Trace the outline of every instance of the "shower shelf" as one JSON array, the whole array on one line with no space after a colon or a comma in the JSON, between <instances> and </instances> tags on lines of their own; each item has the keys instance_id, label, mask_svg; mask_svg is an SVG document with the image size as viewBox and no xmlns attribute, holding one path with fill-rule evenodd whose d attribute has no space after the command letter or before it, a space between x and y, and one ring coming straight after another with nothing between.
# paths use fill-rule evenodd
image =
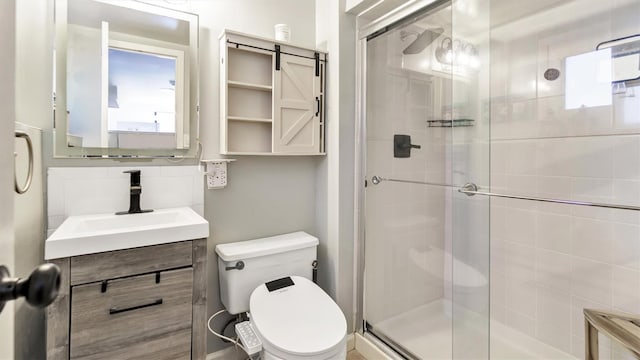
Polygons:
<instances>
[{"instance_id":1,"label":"shower shelf","mask_svg":"<svg viewBox=\"0 0 640 360\"><path fill-rule=\"evenodd\" d=\"M467 127L474 126L475 120L471 119L455 119L451 120L427 120L428 127L444 127L448 128L453 127Z\"/></svg>"}]
</instances>

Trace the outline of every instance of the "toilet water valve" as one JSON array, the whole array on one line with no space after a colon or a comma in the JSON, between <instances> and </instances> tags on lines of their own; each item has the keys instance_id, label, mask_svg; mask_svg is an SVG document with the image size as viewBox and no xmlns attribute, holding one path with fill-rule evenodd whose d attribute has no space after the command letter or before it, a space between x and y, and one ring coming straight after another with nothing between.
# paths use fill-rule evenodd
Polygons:
<instances>
[{"instance_id":1,"label":"toilet water valve","mask_svg":"<svg viewBox=\"0 0 640 360\"><path fill-rule=\"evenodd\" d=\"M240 261L236 262L235 266L229 266L225 267L226 272L227 271L234 270L240 270L244 269L245 265L243 261Z\"/></svg>"}]
</instances>

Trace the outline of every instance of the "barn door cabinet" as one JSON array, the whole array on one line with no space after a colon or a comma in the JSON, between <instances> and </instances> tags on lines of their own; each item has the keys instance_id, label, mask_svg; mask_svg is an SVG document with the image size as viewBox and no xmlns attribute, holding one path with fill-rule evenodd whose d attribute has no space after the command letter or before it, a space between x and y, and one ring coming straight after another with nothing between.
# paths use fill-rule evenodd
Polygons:
<instances>
[{"instance_id":1,"label":"barn door cabinet","mask_svg":"<svg viewBox=\"0 0 640 360\"><path fill-rule=\"evenodd\" d=\"M220 35L220 122L221 130L220 153L228 155L324 155L325 131L324 112L326 54L317 50L298 47L273 40L226 30Z\"/></svg>"}]
</instances>

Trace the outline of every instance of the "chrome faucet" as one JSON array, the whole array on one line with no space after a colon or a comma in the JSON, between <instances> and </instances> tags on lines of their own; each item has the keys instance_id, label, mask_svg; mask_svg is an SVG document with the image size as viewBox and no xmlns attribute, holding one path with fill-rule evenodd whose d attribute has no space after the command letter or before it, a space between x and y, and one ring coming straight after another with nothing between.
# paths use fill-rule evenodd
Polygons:
<instances>
[{"instance_id":1,"label":"chrome faucet","mask_svg":"<svg viewBox=\"0 0 640 360\"><path fill-rule=\"evenodd\" d=\"M141 213L151 212L154 210L142 210L140 207L140 196L142 192L141 181L140 182L141 174L141 170L130 170L122 172L131 174L130 181L130 205L128 211L117 212L116 215L132 214Z\"/></svg>"}]
</instances>

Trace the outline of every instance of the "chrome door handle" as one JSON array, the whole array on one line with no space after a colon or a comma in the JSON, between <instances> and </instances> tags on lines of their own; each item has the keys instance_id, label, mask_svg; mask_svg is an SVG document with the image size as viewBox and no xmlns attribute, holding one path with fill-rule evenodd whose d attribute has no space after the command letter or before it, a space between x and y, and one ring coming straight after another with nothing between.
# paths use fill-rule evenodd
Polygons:
<instances>
[{"instance_id":1,"label":"chrome door handle","mask_svg":"<svg viewBox=\"0 0 640 360\"><path fill-rule=\"evenodd\" d=\"M19 194L23 194L28 191L32 183L33 175L34 160L34 156L33 145L30 136L26 132L20 131L15 131L15 138L22 138L26 141L28 149L29 168L26 181L24 185L20 186L17 179L17 174L14 173L14 177L15 191Z\"/></svg>"}]
</instances>

